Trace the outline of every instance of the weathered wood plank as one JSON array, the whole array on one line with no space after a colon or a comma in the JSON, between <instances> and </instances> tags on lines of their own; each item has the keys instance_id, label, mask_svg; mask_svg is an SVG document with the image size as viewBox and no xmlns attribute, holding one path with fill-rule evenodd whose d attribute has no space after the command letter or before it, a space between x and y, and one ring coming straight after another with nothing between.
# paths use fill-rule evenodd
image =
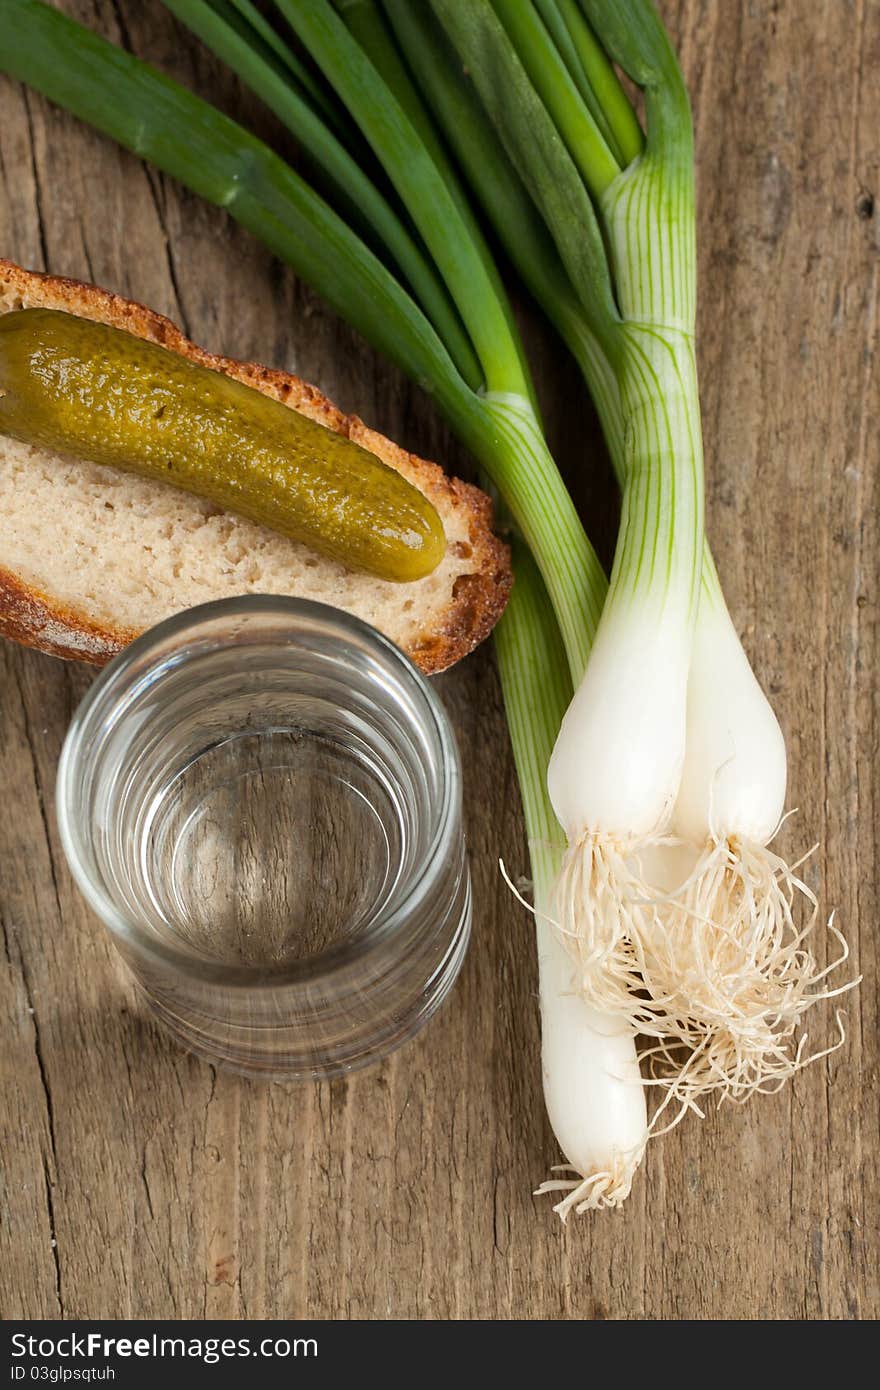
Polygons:
<instances>
[{"instance_id":1,"label":"weathered wood plank","mask_svg":"<svg viewBox=\"0 0 880 1390\"><path fill-rule=\"evenodd\" d=\"M700 189L701 357L712 539L733 611L790 738L792 804L802 808L784 833L788 848L821 840L807 877L839 911L866 980L846 1005L848 1047L802 1074L784 1094L684 1125L653 1148L626 1211L561 1227L531 1191L557 1157L540 1101L534 958L529 925L497 880L496 859L523 866L524 847L494 665L488 647L440 682L469 770L467 817L477 904L474 944L455 995L426 1036L370 1074L327 1087L256 1086L183 1057L139 1014L110 951L72 886L54 831L53 786L60 741L89 674L7 646L0 655L0 916L4 928L3 1221L0 1233L0 1303L8 1315L223 1317L861 1317L877 1315L877 953L878 573L877 300L880 235L876 73L880 64L880 7L872 0L817 6L802 0L668 0L663 8L679 41L696 108ZM461 472L469 466L427 404L230 221L10 82L0 82L0 251L29 265L93 279L172 314L207 347L290 366L397 439ZM69 0L63 6L192 84L290 150L271 118L193 46L160 6ZM573 371L531 313L526 319L557 454L576 477L590 418ZM604 555L610 552L614 503L604 467L577 482ZM830 1010L810 1027L817 1048L834 1037Z\"/></svg>"}]
</instances>

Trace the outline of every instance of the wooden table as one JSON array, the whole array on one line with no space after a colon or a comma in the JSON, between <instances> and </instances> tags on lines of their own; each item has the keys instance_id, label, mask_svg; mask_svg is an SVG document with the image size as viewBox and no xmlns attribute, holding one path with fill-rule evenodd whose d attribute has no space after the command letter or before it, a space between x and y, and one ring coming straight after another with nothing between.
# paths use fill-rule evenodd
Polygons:
<instances>
[{"instance_id":1,"label":"wooden table","mask_svg":"<svg viewBox=\"0 0 880 1390\"><path fill-rule=\"evenodd\" d=\"M791 760L789 849L821 841L807 874L851 939L865 983L846 1005L847 1047L799 1076L783 1093L686 1123L651 1148L626 1210L561 1224L531 1191L559 1158L542 1109L532 926L498 878L497 859L524 870L525 847L491 644L439 681L468 769L467 822L476 898L473 945L455 994L425 1036L374 1071L347 1082L301 1088L246 1083L181 1054L137 1011L102 932L76 893L59 847L52 797L60 744L90 672L4 644L0 656L0 904L7 959L2 971L3 1203L0 1297L5 1314L37 1317L848 1318L877 1316L877 927L878 407L876 359L880 175L876 78L880 61L878 0L665 0L693 96L698 140L702 377L711 536L734 616L787 732ZM418 391L376 357L234 223L29 93L0 81L0 251L29 266L91 279L166 311L207 347L293 368L396 439L460 472L469 465ZM63 7L172 72L291 150L270 117L183 34L158 3L64 0ZM526 327L557 453L573 478L605 557L613 544L614 496L577 377L553 339L528 313ZM810 1020L811 1045L833 1038L830 1009Z\"/></svg>"}]
</instances>

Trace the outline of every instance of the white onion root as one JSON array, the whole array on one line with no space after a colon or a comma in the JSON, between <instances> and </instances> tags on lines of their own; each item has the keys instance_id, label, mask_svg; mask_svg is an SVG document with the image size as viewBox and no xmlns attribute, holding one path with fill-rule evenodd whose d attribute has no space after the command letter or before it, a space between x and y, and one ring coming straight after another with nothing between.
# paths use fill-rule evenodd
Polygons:
<instances>
[{"instance_id":1,"label":"white onion root","mask_svg":"<svg viewBox=\"0 0 880 1390\"><path fill-rule=\"evenodd\" d=\"M810 945L820 915L816 896L793 869L768 846L716 839L704 849L686 880L670 893L650 887L641 858L648 845L627 848L590 835L568 849L556 887L554 923L576 967L582 996L592 1007L654 1041L642 1058L649 1066L647 1082L667 1090L663 1108L672 1101L698 1113L706 1096L741 1101L756 1093L775 1090L804 1066L840 1046L844 1036L823 1052L806 1054L806 1035L796 1036L804 1014L813 1004L843 994L859 982L853 979L831 988L825 982L849 960L849 947L832 918L826 926L841 948L830 964L820 969ZM675 842L657 838L651 844L669 854ZM807 908L806 920L798 923L798 904Z\"/></svg>"},{"instance_id":2,"label":"white onion root","mask_svg":"<svg viewBox=\"0 0 880 1390\"><path fill-rule=\"evenodd\" d=\"M555 1173L571 1172L575 1177L548 1179L535 1190L535 1196L564 1191L567 1195L553 1206L553 1210L565 1222L572 1211L579 1215L591 1210L620 1208L630 1193L634 1176L646 1149L644 1143L636 1150L617 1156L611 1169L585 1176L576 1168L568 1164L554 1166L551 1171Z\"/></svg>"},{"instance_id":3,"label":"white onion root","mask_svg":"<svg viewBox=\"0 0 880 1390\"><path fill-rule=\"evenodd\" d=\"M647 841L625 843L606 835L584 834L566 849L553 894L553 921L576 967L582 995L598 1012L625 1019L634 1033L651 1030L653 1003L639 998L644 986L640 956L641 943L652 940L663 928L655 886L645 877L640 851L672 843L660 836Z\"/></svg>"},{"instance_id":4,"label":"white onion root","mask_svg":"<svg viewBox=\"0 0 880 1390\"><path fill-rule=\"evenodd\" d=\"M714 1091L722 1099L743 1101L753 1094L775 1090L804 1066L842 1045L844 1033L830 1049L807 1055L805 1034L797 1035L804 1013L817 1002L841 995L859 982L853 978L833 988L824 983L849 959L849 946L831 916L826 927L841 948L830 964L820 969L810 946L820 917L817 897L796 873L803 860L791 867L768 846L716 839L705 848L688 880L667 900L660 915L664 929L638 947L647 967L642 979L652 997L663 999L666 1018L661 1018L649 1059L652 1077L689 1108ZM799 904L807 913L802 924L796 920ZM682 1045L688 1052L687 1068L682 1067Z\"/></svg>"}]
</instances>

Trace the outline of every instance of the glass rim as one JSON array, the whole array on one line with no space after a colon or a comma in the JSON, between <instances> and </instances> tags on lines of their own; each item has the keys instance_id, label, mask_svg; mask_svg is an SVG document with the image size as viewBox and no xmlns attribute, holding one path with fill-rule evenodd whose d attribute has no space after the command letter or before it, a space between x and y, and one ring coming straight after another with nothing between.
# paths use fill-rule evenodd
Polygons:
<instances>
[{"instance_id":1,"label":"glass rim","mask_svg":"<svg viewBox=\"0 0 880 1390\"><path fill-rule=\"evenodd\" d=\"M75 710L62 746L56 782L56 815L62 847L73 876L86 901L118 943L202 983L247 991L286 991L323 979L343 984L347 974L363 984L357 968L364 958L397 951L441 872L460 832L461 772L459 752L446 711L425 675L396 644L366 621L332 605L296 596L250 593L194 605L159 621L132 641L101 670ZM276 968L248 964L212 962L162 941L118 905L95 872L86 837L76 828L77 776L85 737L102 701L118 686L117 696L124 694L126 673L153 649L197 630L213 618L240 615L278 616L293 621L312 618L333 629L332 639L353 638L394 665L420 698L433 741L438 748L441 777L440 797L431 806L431 839L420 864L411 870L411 882L390 913L380 912L362 933L329 945L328 949Z\"/></svg>"}]
</instances>

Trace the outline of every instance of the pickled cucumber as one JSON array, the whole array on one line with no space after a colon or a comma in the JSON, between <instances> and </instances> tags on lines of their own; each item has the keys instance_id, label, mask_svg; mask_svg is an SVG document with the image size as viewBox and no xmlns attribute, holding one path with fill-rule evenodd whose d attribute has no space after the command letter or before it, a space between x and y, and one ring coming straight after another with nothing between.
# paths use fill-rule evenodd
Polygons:
<instances>
[{"instance_id":1,"label":"pickled cucumber","mask_svg":"<svg viewBox=\"0 0 880 1390\"><path fill-rule=\"evenodd\" d=\"M53 310L25 309L0 316L0 432L24 442L166 482L247 517L344 564L395 581L412 581L432 572L444 554L445 538L439 515L423 494L403 477L360 446L241 383L119 329Z\"/></svg>"}]
</instances>

